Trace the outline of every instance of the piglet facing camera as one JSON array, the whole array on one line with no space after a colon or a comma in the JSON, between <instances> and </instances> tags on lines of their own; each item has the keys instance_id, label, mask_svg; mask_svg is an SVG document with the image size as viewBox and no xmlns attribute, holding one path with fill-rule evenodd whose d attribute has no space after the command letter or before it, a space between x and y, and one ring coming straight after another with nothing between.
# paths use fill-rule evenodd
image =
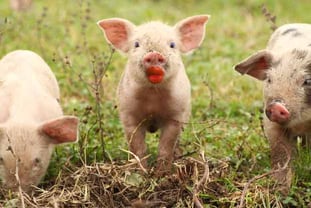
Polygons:
<instances>
[{"instance_id":1,"label":"piglet facing camera","mask_svg":"<svg viewBox=\"0 0 311 208\"><path fill-rule=\"evenodd\" d=\"M48 66L41 57L31 51L21 50L10 52L0 60L0 159L0 176L3 186L12 190L16 190L20 187L25 191L29 191L32 185L38 185L41 179L45 174L55 145L70 142L76 142L78 135L78 118L73 116L64 116L59 103L59 90L57 82L54 75Z\"/></svg>"},{"instance_id":2,"label":"piglet facing camera","mask_svg":"<svg viewBox=\"0 0 311 208\"><path fill-rule=\"evenodd\" d=\"M181 132L183 124L187 122L189 118L191 109L191 104L190 83L186 74L181 57L181 53L187 53L192 51L200 46L205 36L205 26L209 18L209 15L200 15L187 18L179 22L174 26L170 26L163 23L155 21L136 26L127 20L118 18L106 19L99 21L98 24L104 33L107 42L120 52L127 55L128 59L123 76L118 87L119 113L128 142L130 151L139 157L142 161L143 166L147 167L147 163L145 159L147 147L145 143L145 135L147 131L152 132L161 130L158 149L157 168L157 173L161 174L170 171L172 162L174 158L174 153L177 148L178 142L178 138Z\"/></svg>"},{"instance_id":3,"label":"piglet facing camera","mask_svg":"<svg viewBox=\"0 0 311 208\"><path fill-rule=\"evenodd\" d=\"M280 27L273 33L268 43L267 48L252 55L233 68L242 74L247 74L259 80L262 80L264 84L264 112L265 112L263 124L265 133L269 140L271 149L271 156L272 168L277 172L273 175L280 184L282 190L286 193L289 189L291 183L292 173L291 162L295 154L296 144L295 139L299 137L303 138L308 143L310 143L311 129L311 24L288 24Z\"/></svg>"}]
</instances>

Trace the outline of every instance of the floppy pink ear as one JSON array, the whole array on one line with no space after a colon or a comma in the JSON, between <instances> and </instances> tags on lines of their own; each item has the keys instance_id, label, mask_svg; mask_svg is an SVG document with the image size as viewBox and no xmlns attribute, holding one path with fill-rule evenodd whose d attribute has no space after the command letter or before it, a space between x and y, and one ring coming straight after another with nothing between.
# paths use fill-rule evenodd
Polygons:
<instances>
[{"instance_id":1,"label":"floppy pink ear","mask_svg":"<svg viewBox=\"0 0 311 208\"><path fill-rule=\"evenodd\" d=\"M207 22L210 17L209 15L199 15L195 16L189 17L179 22L174 26L176 30L179 35L181 44L181 52L185 53L197 48L200 46L204 38L205 34L205 26Z\"/></svg>"},{"instance_id":2,"label":"floppy pink ear","mask_svg":"<svg viewBox=\"0 0 311 208\"><path fill-rule=\"evenodd\" d=\"M48 121L44 123L39 127L39 131L43 133L51 139L54 144L57 144L69 142L73 142L77 141L78 137L78 125L79 121L77 117L71 116L62 116L62 117Z\"/></svg>"},{"instance_id":3,"label":"floppy pink ear","mask_svg":"<svg viewBox=\"0 0 311 208\"><path fill-rule=\"evenodd\" d=\"M104 19L97 22L98 26L103 30L105 37L108 43L109 43L115 48L121 51L126 53L129 49L129 45L128 41L131 34L132 34L133 30L136 26L127 20L119 18L112 18L110 19Z\"/></svg>"},{"instance_id":4,"label":"floppy pink ear","mask_svg":"<svg viewBox=\"0 0 311 208\"><path fill-rule=\"evenodd\" d=\"M257 79L262 80L266 79L266 72L271 66L272 61L273 57L271 53L266 50L262 50L250 56L238 64L234 66L235 70L242 74L247 74Z\"/></svg>"}]
</instances>

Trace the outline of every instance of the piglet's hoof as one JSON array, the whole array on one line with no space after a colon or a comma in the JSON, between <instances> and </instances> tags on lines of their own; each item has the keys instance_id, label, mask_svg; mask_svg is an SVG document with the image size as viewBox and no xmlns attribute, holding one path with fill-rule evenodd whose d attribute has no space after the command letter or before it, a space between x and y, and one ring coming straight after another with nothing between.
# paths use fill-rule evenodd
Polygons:
<instances>
[{"instance_id":1,"label":"piglet's hoof","mask_svg":"<svg viewBox=\"0 0 311 208\"><path fill-rule=\"evenodd\" d=\"M290 185L289 185L285 182L278 181L276 182L275 191L276 191L283 195L283 196L287 196L289 193L290 189Z\"/></svg>"},{"instance_id":2,"label":"piglet's hoof","mask_svg":"<svg viewBox=\"0 0 311 208\"><path fill-rule=\"evenodd\" d=\"M172 163L166 160L165 160L162 159L157 161L157 164L154 174L156 177L163 177L170 174L172 171Z\"/></svg>"},{"instance_id":3,"label":"piglet's hoof","mask_svg":"<svg viewBox=\"0 0 311 208\"><path fill-rule=\"evenodd\" d=\"M289 168L282 171L278 172L273 175L273 178L276 180L277 184L276 190L280 192L282 195L287 196L289 193L290 188L291 184L292 172L290 168Z\"/></svg>"},{"instance_id":4,"label":"piglet's hoof","mask_svg":"<svg viewBox=\"0 0 311 208\"><path fill-rule=\"evenodd\" d=\"M289 186L279 184L277 188L277 191L283 195L283 196L287 196L289 194L290 188L291 187L287 187Z\"/></svg>"}]
</instances>

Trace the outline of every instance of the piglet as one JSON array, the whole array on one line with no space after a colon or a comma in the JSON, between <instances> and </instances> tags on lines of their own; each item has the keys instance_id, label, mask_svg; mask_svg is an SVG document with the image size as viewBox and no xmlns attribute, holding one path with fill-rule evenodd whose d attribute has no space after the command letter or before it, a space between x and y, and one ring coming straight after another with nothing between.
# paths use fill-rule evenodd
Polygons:
<instances>
[{"instance_id":1,"label":"piglet","mask_svg":"<svg viewBox=\"0 0 311 208\"><path fill-rule=\"evenodd\" d=\"M54 146L60 144L67 142L73 142L77 140L78 124L78 118L71 116L64 116L59 101L59 88L54 75L42 58L33 52L24 50L18 50L10 53L3 57L0 61L0 164L0 176L3 186L9 189L15 190L20 187L25 191L28 191L32 185L37 185L46 172Z\"/></svg>"},{"instance_id":2,"label":"piglet","mask_svg":"<svg viewBox=\"0 0 311 208\"><path fill-rule=\"evenodd\" d=\"M242 74L247 74L255 78L264 82L264 111L265 113L263 122L265 134L269 140L271 149L271 154L272 168L276 171L274 176L279 183L281 190L285 193L288 191L291 183L292 173L291 162L296 150L296 146L295 141L298 136L310 143L311 129L311 24L288 24L280 27L273 33L269 41L266 49L257 52L241 62L233 68Z\"/></svg>"},{"instance_id":3,"label":"piglet","mask_svg":"<svg viewBox=\"0 0 311 208\"><path fill-rule=\"evenodd\" d=\"M199 15L187 18L179 22L174 26L170 26L158 21L154 21L137 26L125 19L115 18L102 20L97 23L104 33L107 42L120 52L127 55L128 59L123 76L118 87L119 113L121 121L124 127L125 134L128 142L130 151L140 158L143 166L147 167L147 162L144 158L146 154L147 147L145 141L146 132L154 132L161 130L159 142L156 173L162 175L170 171L174 155L175 150L177 150L178 138L182 130L183 125L188 121L191 109L191 87L181 57L181 53L187 53L192 51L200 46L205 36L205 26L209 18L209 15Z\"/></svg>"},{"instance_id":4,"label":"piglet","mask_svg":"<svg viewBox=\"0 0 311 208\"><path fill-rule=\"evenodd\" d=\"M13 10L18 11L24 11L28 10L31 6L32 2L32 0L10 0L10 5Z\"/></svg>"}]
</instances>

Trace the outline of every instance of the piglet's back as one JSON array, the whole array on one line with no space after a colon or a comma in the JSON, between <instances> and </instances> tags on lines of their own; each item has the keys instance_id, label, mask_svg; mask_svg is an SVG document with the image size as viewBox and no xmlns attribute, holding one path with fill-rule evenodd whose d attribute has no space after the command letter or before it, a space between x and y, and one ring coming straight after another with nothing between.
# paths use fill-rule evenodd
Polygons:
<instances>
[{"instance_id":1,"label":"piglet's back","mask_svg":"<svg viewBox=\"0 0 311 208\"><path fill-rule=\"evenodd\" d=\"M306 48L311 49L311 25L309 24L299 23L296 23L292 24L287 24L283 25L276 30L272 35L268 43L267 49L275 53L275 55L280 55L288 51L295 49L301 49Z\"/></svg>"},{"instance_id":2,"label":"piglet's back","mask_svg":"<svg viewBox=\"0 0 311 208\"><path fill-rule=\"evenodd\" d=\"M25 50L16 50L6 55L1 59L0 64L0 84L4 82L8 79L14 79L14 77L20 81L18 82L30 82L34 80L38 80L41 87L57 99L59 99L59 89L56 78L46 63L40 56L35 53L31 51Z\"/></svg>"},{"instance_id":3,"label":"piglet's back","mask_svg":"<svg viewBox=\"0 0 311 208\"><path fill-rule=\"evenodd\" d=\"M22 50L14 51L3 57L0 63L0 156L1 160L0 167L0 175L2 186L8 189L15 190L20 187L25 191L29 191L32 185L37 185L45 174L55 145L69 142L73 142L77 140L78 133L78 118L73 116L64 116L60 105L58 101L59 95L59 88L55 77L49 67L41 57L33 52Z\"/></svg>"},{"instance_id":4,"label":"piglet's back","mask_svg":"<svg viewBox=\"0 0 311 208\"><path fill-rule=\"evenodd\" d=\"M58 102L59 96L59 89L56 78L46 63L40 56L33 52L25 50L18 50L10 53L3 57L0 62L0 102L1 106L0 113L0 123L11 122L11 121L18 122L24 122L28 123L30 122L39 123L43 121L57 117L62 115L62 111Z\"/></svg>"}]
</instances>

